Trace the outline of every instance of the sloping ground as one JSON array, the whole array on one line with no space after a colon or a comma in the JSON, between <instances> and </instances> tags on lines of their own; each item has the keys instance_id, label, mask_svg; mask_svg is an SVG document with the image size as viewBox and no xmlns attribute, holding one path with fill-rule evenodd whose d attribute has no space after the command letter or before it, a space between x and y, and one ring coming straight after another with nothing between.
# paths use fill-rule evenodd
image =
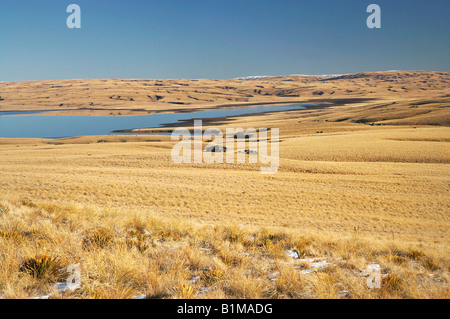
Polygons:
<instances>
[{"instance_id":1,"label":"sloping ground","mask_svg":"<svg viewBox=\"0 0 450 319\"><path fill-rule=\"evenodd\" d=\"M251 228L234 225L196 224L180 218L170 219L162 217L152 211L120 210L94 206L41 204L30 201L9 202L1 201L0 209L0 298L137 298L266 298L449 298L449 260L433 249L398 243L393 239L379 242L358 229L342 236L314 235L297 228L292 231L267 228ZM58 292L54 284L70 281L67 267L78 264L79 272L75 274L77 285L73 291ZM378 287L370 286L372 274L369 267L380 269Z\"/></svg>"},{"instance_id":2,"label":"sloping ground","mask_svg":"<svg viewBox=\"0 0 450 319\"><path fill-rule=\"evenodd\" d=\"M389 236L393 231L401 240L431 242L438 239L447 244L449 194L448 185L449 174L448 127L380 127L354 123L298 122L285 114L285 119L261 121L264 116L249 119L241 118L226 126L239 127L243 124L259 127L280 127L280 166L277 174L269 176L259 174L261 164L175 164L171 159L171 149L175 143L167 136L99 136L71 138L58 140L16 140L2 139L0 154L0 191L5 196L63 202L76 202L121 207L152 208L170 216L187 216L198 221L220 223L232 220L245 224L290 227L300 224L303 230L349 232L357 225L364 225L366 231L376 236ZM97 143L100 139L107 143Z\"/></svg>"},{"instance_id":3,"label":"sloping ground","mask_svg":"<svg viewBox=\"0 0 450 319\"><path fill-rule=\"evenodd\" d=\"M350 98L370 98L394 101L400 99L430 97L434 98L438 95L449 94L448 84L450 80L450 72L406 71L381 72L361 73L336 77L295 75L291 76L260 78L253 80L214 80L200 79L196 80L176 79L165 80L147 79L102 79L8 82L0 83L0 111L17 110L51 110L66 111L83 110L82 114L127 115L131 112L148 112L190 110L225 105L230 105L251 103L288 102Z\"/></svg>"},{"instance_id":4,"label":"sloping ground","mask_svg":"<svg viewBox=\"0 0 450 319\"><path fill-rule=\"evenodd\" d=\"M359 103L343 103L326 107L217 120L210 123L222 129L229 127L280 128L280 168L276 175L260 175L260 164L175 164L169 155L175 142L168 136L129 135L123 136L91 136L60 139L0 139L0 297L23 298L53 293L52 284L65 280L59 271L71 264L81 263L82 288L61 297L70 298L128 298L138 295L157 298L449 298L449 168L449 110L448 73L430 72L384 72L341 76L332 78L295 76L242 81L182 80L96 80L2 83L0 108L21 109L19 104L27 104L27 109L53 108L75 110L95 99L104 114L127 114L136 104L155 111L211 107L234 98L242 98L249 102L284 100L293 98L276 96L280 89L290 95L299 93L307 100L338 95L340 99L373 98ZM368 289L366 267L373 263L380 264L383 276L381 289ZM36 277L25 264L42 260L43 254L52 260L50 271ZM272 90L270 94L248 93L256 88ZM198 101L183 105L195 92ZM159 95L150 102L145 100L151 94ZM100 114L93 109L82 114Z\"/></svg>"},{"instance_id":5,"label":"sloping ground","mask_svg":"<svg viewBox=\"0 0 450 319\"><path fill-rule=\"evenodd\" d=\"M349 121L359 123L374 125L441 125L450 126L450 98L447 94L446 96L438 96L430 98L420 99L415 99L385 103L381 103L371 104L365 107L355 108L347 111L337 112L328 120L333 121Z\"/></svg>"}]
</instances>

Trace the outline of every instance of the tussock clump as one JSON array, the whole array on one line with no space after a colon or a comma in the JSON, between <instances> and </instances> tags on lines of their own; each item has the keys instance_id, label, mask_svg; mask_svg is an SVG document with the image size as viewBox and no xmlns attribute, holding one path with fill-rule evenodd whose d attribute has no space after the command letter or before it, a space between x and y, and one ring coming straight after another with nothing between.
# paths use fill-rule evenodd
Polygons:
<instances>
[{"instance_id":1,"label":"tussock clump","mask_svg":"<svg viewBox=\"0 0 450 319\"><path fill-rule=\"evenodd\" d=\"M206 269L205 269L201 275L201 278L203 282L208 285L213 285L220 281L222 281L224 277L224 271L221 269L217 267L210 267Z\"/></svg>"},{"instance_id":2,"label":"tussock clump","mask_svg":"<svg viewBox=\"0 0 450 319\"><path fill-rule=\"evenodd\" d=\"M46 278L51 279L58 275L61 268L61 264L59 260L50 256L44 255L39 255L27 259L23 261L19 269L20 271L28 274L34 277L39 279Z\"/></svg>"},{"instance_id":3,"label":"tussock clump","mask_svg":"<svg viewBox=\"0 0 450 319\"><path fill-rule=\"evenodd\" d=\"M311 288L313 294L316 298L323 299L332 299L337 298L338 294L338 289L336 283L336 279L332 276L326 273L316 273L310 278L309 278L308 282Z\"/></svg>"},{"instance_id":4,"label":"tussock clump","mask_svg":"<svg viewBox=\"0 0 450 319\"><path fill-rule=\"evenodd\" d=\"M105 248L111 244L112 240L112 236L109 234L104 230L97 230L87 235L83 240L83 247L86 249L93 248L91 247Z\"/></svg>"},{"instance_id":5,"label":"tussock clump","mask_svg":"<svg viewBox=\"0 0 450 319\"><path fill-rule=\"evenodd\" d=\"M300 259L310 254L309 247L311 245L311 241L307 239L303 238L301 239L295 240L293 243L293 247L292 247L298 254Z\"/></svg>"},{"instance_id":6,"label":"tussock clump","mask_svg":"<svg viewBox=\"0 0 450 319\"><path fill-rule=\"evenodd\" d=\"M389 274L384 278L383 279L382 284L382 288L384 291L391 292L397 292L401 290L402 290L403 280L398 275L394 274Z\"/></svg>"},{"instance_id":7,"label":"tussock clump","mask_svg":"<svg viewBox=\"0 0 450 319\"><path fill-rule=\"evenodd\" d=\"M283 251L283 247L279 245L276 241L271 241L273 240L266 239L262 246L264 250L265 253L271 257L275 258L284 257Z\"/></svg>"},{"instance_id":8,"label":"tussock clump","mask_svg":"<svg viewBox=\"0 0 450 319\"><path fill-rule=\"evenodd\" d=\"M131 248L135 247L139 252L143 253L150 248L149 244L146 242L149 236L143 233L145 231L142 229L132 229L127 232L128 237L125 242L128 247Z\"/></svg>"},{"instance_id":9,"label":"tussock clump","mask_svg":"<svg viewBox=\"0 0 450 319\"><path fill-rule=\"evenodd\" d=\"M406 254L407 257L413 260L419 260L425 256L425 255L422 251L418 250L410 249Z\"/></svg>"},{"instance_id":10,"label":"tussock clump","mask_svg":"<svg viewBox=\"0 0 450 319\"><path fill-rule=\"evenodd\" d=\"M17 243L21 243L24 239L24 236L20 233L16 231L12 230L0 230L0 237L4 238L8 240L13 240L17 242Z\"/></svg>"},{"instance_id":11,"label":"tussock clump","mask_svg":"<svg viewBox=\"0 0 450 319\"><path fill-rule=\"evenodd\" d=\"M267 230L263 230L258 236L258 240L260 243L264 243L268 241L279 244L283 244L287 242L290 239L288 235L284 233L279 233L271 232Z\"/></svg>"},{"instance_id":12,"label":"tussock clump","mask_svg":"<svg viewBox=\"0 0 450 319\"><path fill-rule=\"evenodd\" d=\"M439 267L434 261L432 258L426 258L426 259L422 261L422 265L428 270L431 271L435 271L439 269Z\"/></svg>"},{"instance_id":13,"label":"tussock clump","mask_svg":"<svg viewBox=\"0 0 450 319\"><path fill-rule=\"evenodd\" d=\"M223 234L222 238L226 241L228 241L231 243L240 243L242 244L248 241L246 232L239 226L231 225L233 226L228 226L222 229L216 228L217 233L218 232L222 232Z\"/></svg>"},{"instance_id":14,"label":"tussock clump","mask_svg":"<svg viewBox=\"0 0 450 319\"><path fill-rule=\"evenodd\" d=\"M173 292L176 297L180 299L192 299L196 294L196 290L192 285L184 283L181 283L172 289Z\"/></svg>"},{"instance_id":15,"label":"tussock clump","mask_svg":"<svg viewBox=\"0 0 450 319\"><path fill-rule=\"evenodd\" d=\"M33 227L32 228L22 232L22 235L27 238L31 240L38 239L42 239L47 237L48 236L39 229L40 228Z\"/></svg>"},{"instance_id":16,"label":"tussock clump","mask_svg":"<svg viewBox=\"0 0 450 319\"><path fill-rule=\"evenodd\" d=\"M228 273L226 279L221 283L221 288L226 294L228 296L232 298L243 298L252 299L269 298L273 296L273 290L272 286L267 280L249 275L244 274L240 269L236 270L234 269Z\"/></svg>"},{"instance_id":17,"label":"tussock clump","mask_svg":"<svg viewBox=\"0 0 450 319\"><path fill-rule=\"evenodd\" d=\"M139 252L143 253L148 250L150 246L144 241L131 238L133 239L126 239L126 243L127 247L131 248L135 247Z\"/></svg>"},{"instance_id":18,"label":"tussock clump","mask_svg":"<svg viewBox=\"0 0 450 319\"><path fill-rule=\"evenodd\" d=\"M1 202L0 203L0 214L8 214L10 212L10 208L5 204L7 203Z\"/></svg>"},{"instance_id":19,"label":"tussock clump","mask_svg":"<svg viewBox=\"0 0 450 319\"><path fill-rule=\"evenodd\" d=\"M234 253L222 250L219 255L220 260L226 265L230 267L232 267L237 266L241 264L243 260L243 256L242 255L238 255Z\"/></svg>"},{"instance_id":20,"label":"tussock clump","mask_svg":"<svg viewBox=\"0 0 450 319\"><path fill-rule=\"evenodd\" d=\"M407 258L408 256L408 251L404 250L395 249L395 247L392 252L393 255L396 256L404 258Z\"/></svg>"},{"instance_id":21,"label":"tussock clump","mask_svg":"<svg viewBox=\"0 0 450 319\"><path fill-rule=\"evenodd\" d=\"M149 231L150 235L156 239L163 241L180 241L190 236L192 230L191 226L183 221L177 221L179 222L171 221L154 220L150 222L151 225Z\"/></svg>"},{"instance_id":22,"label":"tussock clump","mask_svg":"<svg viewBox=\"0 0 450 319\"><path fill-rule=\"evenodd\" d=\"M28 199L22 199L20 202L21 205L31 208L37 208L37 205L30 200Z\"/></svg>"},{"instance_id":23,"label":"tussock clump","mask_svg":"<svg viewBox=\"0 0 450 319\"><path fill-rule=\"evenodd\" d=\"M101 289L97 289L91 292L93 300L94 299L129 299L133 297L136 293L136 292L132 287L120 286L110 287L112 286L106 286Z\"/></svg>"},{"instance_id":24,"label":"tussock clump","mask_svg":"<svg viewBox=\"0 0 450 319\"><path fill-rule=\"evenodd\" d=\"M394 263L399 265L403 265L406 264L407 261L406 258L399 256L390 256L388 257L389 261L390 261Z\"/></svg>"}]
</instances>

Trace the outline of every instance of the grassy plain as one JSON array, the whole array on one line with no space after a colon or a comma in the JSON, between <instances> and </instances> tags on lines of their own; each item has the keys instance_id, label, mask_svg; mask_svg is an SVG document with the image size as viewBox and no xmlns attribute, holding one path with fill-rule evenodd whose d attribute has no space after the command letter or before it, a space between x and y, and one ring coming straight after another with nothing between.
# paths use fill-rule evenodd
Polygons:
<instances>
[{"instance_id":1,"label":"grassy plain","mask_svg":"<svg viewBox=\"0 0 450 319\"><path fill-rule=\"evenodd\" d=\"M131 114L169 110L217 107L225 103L254 103L293 100L371 98L358 103L332 103L327 107L233 118L215 122L214 127L264 127L280 129L280 169L275 175L260 175L260 164L174 164L169 156L175 141L164 135L85 136L54 140L34 139L0 139L0 191L2 210L0 214L0 297L23 298L52 293L54 298L128 298L139 294L159 298L449 298L450 154L449 142L450 128L448 72L401 72L369 73L333 78L291 76L250 81L224 80L150 80L111 80L53 81L54 92L68 98L70 114ZM58 109L61 101L46 88L50 83L12 83L0 83L2 99L0 110L19 110L22 102L30 109ZM79 262L82 269L82 289L61 295L51 290L52 283L65 278L60 269ZM37 277L22 269L25 261L40 255L53 257L56 270ZM372 262L381 265L383 276L382 289L368 289L364 271ZM96 93L91 96L99 109L84 109L85 100L79 93L84 84ZM212 102L186 104L189 96L209 91ZM151 102L141 100L156 92L165 97ZM41 102L40 88L49 95L49 103ZM125 95L124 82L134 90L134 95ZM296 251L298 258L289 257L286 251ZM111 102L113 95L129 98ZM169 98L184 104L162 103ZM267 96L253 91L267 89ZM174 94L173 85L181 87ZM328 263L320 268L319 261Z\"/></svg>"}]
</instances>

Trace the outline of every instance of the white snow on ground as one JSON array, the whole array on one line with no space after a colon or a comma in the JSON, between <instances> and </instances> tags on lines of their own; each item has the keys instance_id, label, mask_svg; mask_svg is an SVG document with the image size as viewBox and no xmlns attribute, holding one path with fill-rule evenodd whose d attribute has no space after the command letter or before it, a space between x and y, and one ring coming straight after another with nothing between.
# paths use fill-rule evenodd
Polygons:
<instances>
[{"instance_id":1,"label":"white snow on ground","mask_svg":"<svg viewBox=\"0 0 450 319\"><path fill-rule=\"evenodd\" d=\"M294 76L316 77L335 77L339 76L348 75L349 74L329 74L317 75L297 74L293 74L289 75L271 75L269 76L265 75L261 75L247 76L235 78L235 80L241 80L245 81L262 79L269 78L279 77Z\"/></svg>"},{"instance_id":2,"label":"white snow on ground","mask_svg":"<svg viewBox=\"0 0 450 319\"><path fill-rule=\"evenodd\" d=\"M328 74L316 75L300 74L293 74L290 76L296 76L313 77L336 77L341 76L348 75L350 74Z\"/></svg>"},{"instance_id":3,"label":"white snow on ground","mask_svg":"<svg viewBox=\"0 0 450 319\"><path fill-rule=\"evenodd\" d=\"M200 278L200 276L195 276L197 277L194 277L187 281L190 283L193 283L197 282Z\"/></svg>"},{"instance_id":4,"label":"white snow on ground","mask_svg":"<svg viewBox=\"0 0 450 319\"><path fill-rule=\"evenodd\" d=\"M354 74L357 73L365 73L363 72L356 72L354 73L333 74L318 74L314 75L306 74L301 74L281 75L262 75L246 76L235 78L237 80L255 80L259 79L276 77L295 76L316 77L336 77ZM367 72L377 73L394 72L398 72L402 70L387 70L385 71L369 71Z\"/></svg>"},{"instance_id":5,"label":"white snow on ground","mask_svg":"<svg viewBox=\"0 0 450 319\"><path fill-rule=\"evenodd\" d=\"M277 76L266 76L256 75L254 76L247 76L235 78L237 80L255 80L263 78L275 77Z\"/></svg>"},{"instance_id":6,"label":"white snow on ground","mask_svg":"<svg viewBox=\"0 0 450 319\"><path fill-rule=\"evenodd\" d=\"M299 261L307 264L310 268L306 269L302 269L305 267L303 266L294 266L295 269L301 269L300 272L306 274L314 272L326 268L331 265L333 265L333 263L329 262L324 259L299 259Z\"/></svg>"},{"instance_id":7,"label":"white snow on ground","mask_svg":"<svg viewBox=\"0 0 450 319\"><path fill-rule=\"evenodd\" d=\"M297 252L292 250L286 250L285 252L288 256L297 259L295 258L299 258L299 256Z\"/></svg>"},{"instance_id":8,"label":"white snow on ground","mask_svg":"<svg viewBox=\"0 0 450 319\"><path fill-rule=\"evenodd\" d=\"M212 286L210 287L199 288L198 290L198 293L201 293L199 294L203 293L217 289L217 286Z\"/></svg>"}]
</instances>

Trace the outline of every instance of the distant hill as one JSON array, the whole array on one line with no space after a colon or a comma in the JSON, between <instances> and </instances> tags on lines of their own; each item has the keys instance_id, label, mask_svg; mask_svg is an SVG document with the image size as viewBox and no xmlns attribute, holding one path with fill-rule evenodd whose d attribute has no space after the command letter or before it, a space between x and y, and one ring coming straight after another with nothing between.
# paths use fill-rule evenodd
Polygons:
<instances>
[{"instance_id":1,"label":"distant hill","mask_svg":"<svg viewBox=\"0 0 450 319\"><path fill-rule=\"evenodd\" d=\"M105 115L127 115L139 113L188 111L224 106L272 103L290 103L316 101L342 101L346 99L363 99L382 102L443 98L450 95L450 72L424 71L388 71L384 72L365 72L341 75L250 76L237 79L216 80L210 79L87 79L7 82L0 83L0 111L50 110L62 111L66 114Z\"/></svg>"}]
</instances>

